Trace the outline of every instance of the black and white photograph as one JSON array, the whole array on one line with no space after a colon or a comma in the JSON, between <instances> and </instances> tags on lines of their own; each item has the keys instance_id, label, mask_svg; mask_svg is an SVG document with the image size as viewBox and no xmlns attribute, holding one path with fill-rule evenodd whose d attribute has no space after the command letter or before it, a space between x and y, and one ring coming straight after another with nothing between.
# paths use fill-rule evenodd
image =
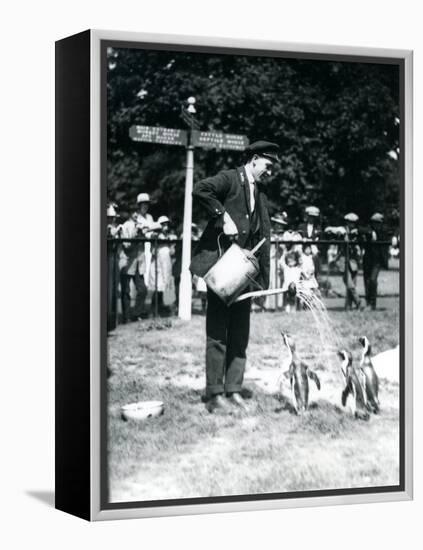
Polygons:
<instances>
[{"instance_id":1,"label":"black and white photograph","mask_svg":"<svg viewBox=\"0 0 423 550\"><path fill-rule=\"evenodd\" d=\"M149 2L84 0L62 3L22 1L4 4L2 75L3 227L2 314L2 523L0 546L8 550L33 548L71 550L100 546L104 550L139 547L157 550L216 550L217 546L247 550L350 550L418 548L423 504L422 370L419 366L419 327L423 325L422 254L418 253L423 234L423 164L418 160L423 144L423 36L418 2L266 1L251 5L228 0L200 3L195 0Z\"/></svg>"},{"instance_id":2,"label":"black and white photograph","mask_svg":"<svg viewBox=\"0 0 423 550\"><path fill-rule=\"evenodd\" d=\"M404 266L402 252L404 215L403 100L403 66L398 59L158 44L147 45L106 41L102 42L103 220L107 299L107 336L104 343L102 430L102 502L108 505L155 505L392 492L404 488L404 444L402 332Z\"/></svg>"}]
</instances>

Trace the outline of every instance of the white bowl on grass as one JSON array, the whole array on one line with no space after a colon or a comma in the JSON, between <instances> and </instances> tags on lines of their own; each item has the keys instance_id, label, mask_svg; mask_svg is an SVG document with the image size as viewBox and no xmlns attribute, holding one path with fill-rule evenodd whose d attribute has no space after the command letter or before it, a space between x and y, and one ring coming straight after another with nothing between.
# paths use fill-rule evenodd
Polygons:
<instances>
[{"instance_id":1,"label":"white bowl on grass","mask_svg":"<svg viewBox=\"0 0 423 550\"><path fill-rule=\"evenodd\" d=\"M144 420L150 418L159 416L163 414L164 408L163 402L159 401L140 401L142 402L133 403L125 405L121 407L121 411L122 417L126 420Z\"/></svg>"}]
</instances>

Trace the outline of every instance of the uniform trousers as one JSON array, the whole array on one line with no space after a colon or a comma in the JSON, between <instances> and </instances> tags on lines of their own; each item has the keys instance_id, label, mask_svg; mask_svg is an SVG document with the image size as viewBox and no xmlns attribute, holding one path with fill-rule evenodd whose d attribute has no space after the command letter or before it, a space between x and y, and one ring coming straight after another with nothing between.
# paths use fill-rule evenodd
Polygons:
<instances>
[{"instance_id":1,"label":"uniform trousers","mask_svg":"<svg viewBox=\"0 0 423 550\"><path fill-rule=\"evenodd\" d=\"M348 267L345 272L343 278L346 289L345 309L351 309L353 303L359 309L361 301L356 288L358 271L359 270L351 269Z\"/></svg>"},{"instance_id":2,"label":"uniform trousers","mask_svg":"<svg viewBox=\"0 0 423 550\"><path fill-rule=\"evenodd\" d=\"M211 290L207 288L206 338L206 396L211 397L217 394L237 392L241 391L246 363L246 351L249 339L251 298L228 306Z\"/></svg>"},{"instance_id":3,"label":"uniform trousers","mask_svg":"<svg viewBox=\"0 0 423 550\"><path fill-rule=\"evenodd\" d=\"M367 305L371 306L372 308L376 308L377 295L378 285L378 276L381 268L380 264L376 263L371 263L363 262L363 274L365 290L366 300Z\"/></svg>"}]
</instances>

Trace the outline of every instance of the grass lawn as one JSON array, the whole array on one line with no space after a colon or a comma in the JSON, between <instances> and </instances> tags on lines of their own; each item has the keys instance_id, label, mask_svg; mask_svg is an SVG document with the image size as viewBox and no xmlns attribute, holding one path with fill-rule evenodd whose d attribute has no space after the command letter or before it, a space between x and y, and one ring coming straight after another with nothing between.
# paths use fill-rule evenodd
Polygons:
<instances>
[{"instance_id":1,"label":"grass lawn","mask_svg":"<svg viewBox=\"0 0 423 550\"><path fill-rule=\"evenodd\" d=\"M399 293L399 269L391 269L387 270L381 270L378 279L378 296L381 297L398 297ZM338 273L339 274L331 274L329 277L331 288L339 295L345 296L345 286L343 282L342 274ZM364 281L362 271L360 270L357 277L357 290L360 296L365 297L365 292ZM327 273L325 270L321 275L322 282L327 280Z\"/></svg>"},{"instance_id":2,"label":"grass lawn","mask_svg":"<svg viewBox=\"0 0 423 550\"><path fill-rule=\"evenodd\" d=\"M358 335L367 334L376 354L398 345L398 299L386 298L380 301L384 309L374 312L346 312L334 310L329 312L334 339L328 354L322 354L321 340L309 312L288 313L252 313L245 386L253 391L248 413L234 412L228 415L209 415L201 401L204 387L204 370L205 318L196 314L190 323L173 319L170 327L163 330L154 329L149 321L119 326L109 338L109 408L108 444L110 500L114 502L309 490L396 485L399 481L399 441L398 384L383 378L381 371L381 414L366 422L354 420L348 407L343 409L340 401L343 384L334 350L334 342L350 349L358 361L359 353ZM320 392L311 384L311 409L304 417L293 414L287 397L280 397L278 381L286 358L279 330L289 331L295 338L299 353L318 373L322 383ZM160 417L141 422L126 422L121 419L120 408L125 403L159 398L165 405L165 413Z\"/></svg>"}]
</instances>

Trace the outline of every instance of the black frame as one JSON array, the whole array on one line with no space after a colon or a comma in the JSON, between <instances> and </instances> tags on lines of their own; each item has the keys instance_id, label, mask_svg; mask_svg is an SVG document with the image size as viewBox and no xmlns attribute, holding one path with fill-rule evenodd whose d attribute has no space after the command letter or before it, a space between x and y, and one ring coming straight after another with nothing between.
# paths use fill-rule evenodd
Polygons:
<instances>
[{"instance_id":1,"label":"black frame","mask_svg":"<svg viewBox=\"0 0 423 550\"><path fill-rule=\"evenodd\" d=\"M92 519L91 468L91 447L90 434L93 429L90 411L92 393L89 362L90 348L90 239L90 203L98 198L90 196L90 137L92 129L90 125L91 63L92 30L56 42L56 508L87 519ZM400 71L400 104L401 120L405 120L405 60L400 58L359 55L317 53L237 47L206 46L176 43L101 39L100 103L101 115L101 192L100 196L101 216L101 246L99 252L101 267L101 327L101 372L100 405L101 426L100 481L100 510L117 510L251 501L288 500L309 497L320 497L400 492L405 490L405 293L406 268L403 260L400 266L400 482L398 486L296 492L113 503L108 502L107 471L107 291L106 193L107 189L107 93L106 86L107 68L106 49L110 47L182 51L190 52L358 62L397 64ZM403 246L408 246L405 230L405 153L400 156L400 226ZM404 153L406 124L400 124L400 148Z\"/></svg>"},{"instance_id":2,"label":"black frame","mask_svg":"<svg viewBox=\"0 0 423 550\"><path fill-rule=\"evenodd\" d=\"M55 381L56 401L56 422L55 426L56 448L55 454L56 468L56 507L86 519L90 518L90 424L88 415L90 402L90 373L87 362L90 341L89 312L90 295L89 286L89 244L87 240L90 230L90 188L89 184L90 170L90 77L90 33L87 31L56 43L56 153L55 157L56 195L56 350L56 377Z\"/></svg>"}]
</instances>

